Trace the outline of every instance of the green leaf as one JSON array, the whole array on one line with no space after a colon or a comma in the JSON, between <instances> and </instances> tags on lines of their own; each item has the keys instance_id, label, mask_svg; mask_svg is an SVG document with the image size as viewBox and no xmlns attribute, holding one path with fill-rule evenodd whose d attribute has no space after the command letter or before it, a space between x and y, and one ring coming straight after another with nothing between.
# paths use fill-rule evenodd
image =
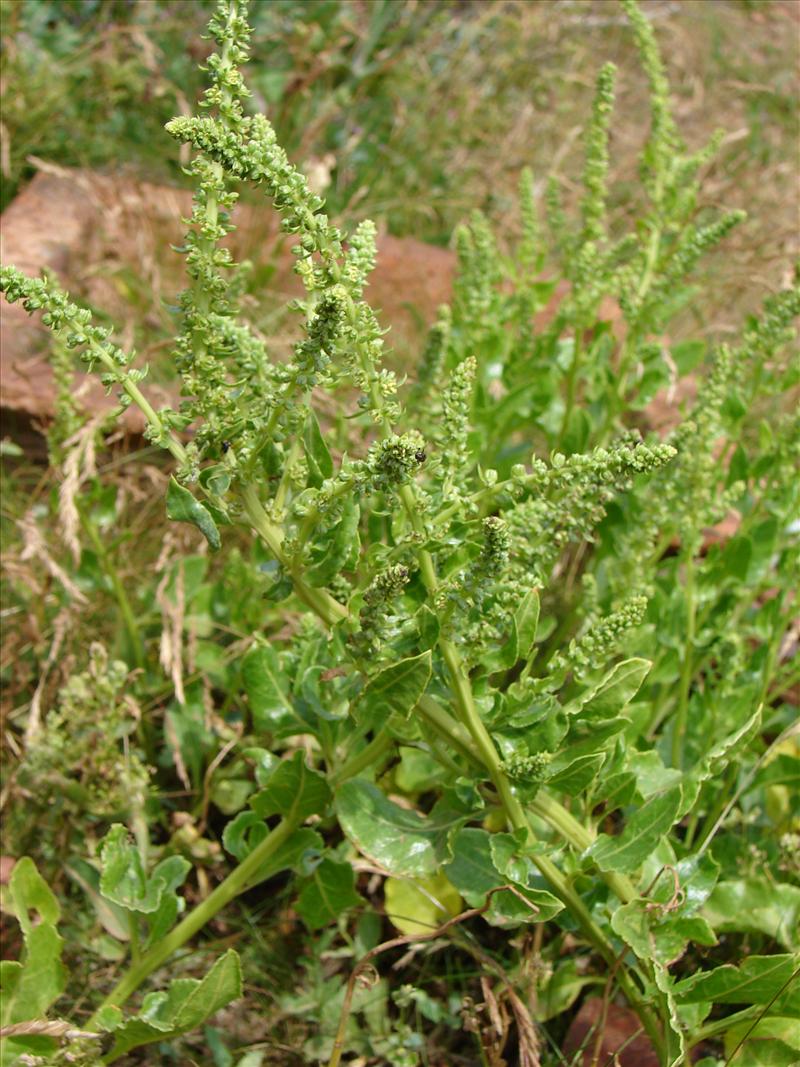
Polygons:
<instances>
[{"instance_id":1,"label":"green leaf","mask_svg":"<svg viewBox=\"0 0 800 1067\"><path fill-rule=\"evenodd\" d=\"M535 1017L538 1022L545 1022L559 1015L571 1007L586 986L598 982L596 977L578 974L576 960L568 959L557 967L537 996Z\"/></svg>"},{"instance_id":2,"label":"green leaf","mask_svg":"<svg viewBox=\"0 0 800 1067\"><path fill-rule=\"evenodd\" d=\"M725 545L720 554L720 566L724 569L724 573L738 581L742 582L746 581L753 552L752 542L749 537L739 536L733 538Z\"/></svg>"},{"instance_id":3,"label":"green leaf","mask_svg":"<svg viewBox=\"0 0 800 1067\"><path fill-rule=\"evenodd\" d=\"M732 1058L727 1062L734 1067L796 1067L800 1061L800 1023L797 1016L785 1017L776 1014L734 1025L725 1032L725 1053Z\"/></svg>"},{"instance_id":4,"label":"green leaf","mask_svg":"<svg viewBox=\"0 0 800 1067\"><path fill-rule=\"evenodd\" d=\"M402 660L382 670L367 683L358 700L358 719L363 723L368 723L373 730L382 727L392 714L407 717L424 693L431 676L432 666L432 655L429 650L419 655Z\"/></svg>"},{"instance_id":5,"label":"green leaf","mask_svg":"<svg viewBox=\"0 0 800 1067\"><path fill-rule=\"evenodd\" d=\"M548 788L553 788L570 796L577 796L594 780L605 762L606 758L605 753L582 755L563 766L555 762L548 768L548 775L546 779Z\"/></svg>"},{"instance_id":6,"label":"green leaf","mask_svg":"<svg viewBox=\"0 0 800 1067\"><path fill-rule=\"evenodd\" d=\"M758 708L738 729L717 743L706 753L701 762L702 769L701 773L704 778L717 776L728 766L731 761L758 733L761 727L762 708Z\"/></svg>"},{"instance_id":7,"label":"green leaf","mask_svg":"<svg viewBox=\"0 0 800 1067\"><path fill-rule=\"evenodd\" d=\"M519 658L519 642L516 621L512 616L509 634L505 642L497 648L489 652L482 658L481 666L486 673L493 673L503 670L507 670L514 666Z\"/></svg>"},{"instance_id":8,"label":"green leaf","mask_svg":"<svg viewBox=\"0 0 800 1067\"><path fill-rule=\"evenodd\" d=\"M514 617L516 624L519 657L525 660L529 659L534 647L537 632L540 610L540 603L539 592L535 589L531 589L525 596L515 612Z\"/></svg>"},{"instance_id":9,"label":"green leaf","mask_svg":"<svg viewBox=\"0 0 800 1067\"><path fill-rule=\"evenodd\" d=\"M747 1005L751 1004L768 1005L771 1013L778 1015L793 1015L800 1019L800 953L766 956L750 956L738 965L726 964L707 972L693 975L675 986L675 997L682 1003L704 1002Z\"/></svg>"},{"instance_id":10,"label":"green leaf","mask_svg":"<svg viewBox=\"0 0 800 1067\"><path fill-rule=\"evenodd\" d=\"M173 476L170 480L167 495L166 507L167 517L173 521L186 522L196 527L204 536L213 550L218 550L221 545L219 531L209 510L198 502L192 493L186 488L180 485Z\"/></svg>"},{"instance_id":11,"label":"green leaf","mask_svg":"<svg viewBox=\"0 0 800 1067\"><path fill-rule=\"evenodd\" d=\"M144 999L140 1014L113 1031L115 1040L110 1055L113 1060L134 1048L153 1042L168 1040L195 1029L211 1016L241 995L242 987L241 969L238 954L230 949L214 965L202 981L191 979L179 979L172 982L166 992L148 994Z\"/></svg>"},{"instance_id":12,"label":"green leaf","mask_svg":"<svg viewBox=\"0 0 800 1067\"><path fill-rule=\"evenodd\" d=\"M4 959L0 964L0 1025L4 1026L11 1023L12 1017L15 1013L16 997L23 974L24 969L22 963Z\"/></svg>"},{"instance_id":13,"label":"green leaf","mask_svg":"<svg viewBox=\"0 0 800 1067\"><path fill-rule=\"evenodd\" d=\"M280 814L289 818L302 820L313 814L324 814L331 800L331 792L323 775L307 766L304 753L298 749L290 759L281 761L270 776L264 788L250 798L249 803L256 814L263 819L273 814Z\"/></svg>"},{"instance_id":14,"label":"green leaf","mask_svg":"<svg viewBox=\"0 0 800 1067\"><path fill-rule=\"evenodd\" d=\"M355 498L347 497L344 502L341 520L325 536L324 543L320 546L319 556L306 570L304 576L311 584L318 587L326 585L343 570L351 555L353 543L357 538L360 518L360 508Z\"/></svg>"},{"instance_id":15,"label":"green leaf","mask_svg":"<svg viewBox=\"0 0 800 1067\"><path fill-rule=\"evenodd\" d=\"M395 927L404 934L413 935L429 933L460 911L462 904L461 896L442 871L422 879L413 879L388 877L384 883L385 914Z\"/></svg>"},{"instance_id":16,"label":"green leaf","mask_svg":"<svg viewBox=\"0 0 800 1067\"><path fill-rule=\"evenodd\" d=\"M526 857L517 855L518 842L510 834L493 834L481 829L468 827L458 831L452 838L453 859L445 865L444 871L450 881L472 907L484 906L488 892L512 883L520 895L507 891L494 894L485 918L492 925L508 926L526 922L547 921L564 909L562 903L547 891L527 884L530 862ZM499 871L498 864L504 869Z\"/></svg>"},{"instance_id":17,"label":"green leaf","mask_svg":"<svg viewBox=\"0 0 800 1067\"><path fill-rule=\"evenodd\" d=\"M586 855L592 858L601 870L632 874L639 867L655 848L661 836L671 828L678 814L681 802L681 787L677 786L666 793L651 797L632 816L621 833L614 837L601 833L587 851Z\"/></svg>"},{"instance_id":18,"label":"green leaf","mask_svg":"<svg viewBox=\"0 0 800 1067\"><path fill-rule=\"evenodd\" d=\"M629 945L640 959L650 959L665 967L679 959L684 953L690 941L709 946L717 943L714 932L706 921L699 916L685 918L655 907L648 901L637 899L617 908L611 918L612 929Z\"/></svg>"},{"instance_id":19,"label":"green leaf","mask_svg":"<svg viewBox=\"0 0 800 1067\"><path fill-rule=\"evenodd\" d=\"M712 857L705 853L701 856L689 856L679 862L674 868L684 897L681 913L688 916L696 913L705 903L716 885L719 875L719 866ZM666 870L660 883L662 895L659 899L666 903L674 890ZM659 891L657 886L654 895Z\"/></svg>"},{"instance_id":20,"label":"green leaf","mask_svg":"<svg viewBox=\"0 0 800 1067\"><path fill-rule=\"evenodd\" d=\"M361 779L354 779L345 783L336 792L336 808L341 826L346 835L362 853L394 874L417 876L433 874L440 868L443 855L446 851L447 832L452 823L422 817L414 811L403 808L389 800L377 787Z\"/></svg>"},{"instance_id":21,"label":"green leaf","mask_svg":"<svg viewBox=\"0 0 800 1067\"><path fill-rule=\"evenodd\" d=\"M324 843L320 835L312 829L305 827L299 829L270 856L258 870L249 884L254 885L285 869L291 869L299 872L306 857L310 853L323 851ZM223 835L223 846L241 863L250 853L269 834L269 826L252 811L245 811L240 813L226 825Z\"/></svg>"},{"instance_id":22,"label":"green leaf","mask_svg":"<svg viewBox=\"0 0 800 1067\"><path fill-rule=\"evenodd\" d=\"M164 895L172 893L182 884L191 867L190 862L183 857L175 855L160 862L149 877L145 874L139 850L132 841L125 826L115 823L107 833L100 846L101 872L99 888L103 897L129 911L144 913L153 913L158 911Z\"/></svg>"},{"instance_id":23,"label":"green leaf","mask_svg":"<svg viewBox=\"0 0 800 1067\"><path fill-rule=\"evenodd\" d=\"M316 866L310 879L300 893L297 903L297 912L310 931L319 929L335 921L345 912L361 903L362 899L355 890L355 874L350 864L337 862L326 857Z\"/></svg>"},{"instance_id":24,"label":"green leaf","mask_svg":"<svg viewBox=\"0 0 800 1067\"><path fill-rule=\"evenodd\" d=\"M81 887L88 897L103 928L116 940L127 942L130 938L130 927L127 910L104 898L100 892L100 873L90 863L73 856L65 865L66 874Z\"/></svg>"},{"instance_id":25,"label":"green leaf","mask_svg":"<svg viewBox=\"0 0 800 1067\"><path fill-rule=\"evenodd\" d=\"M800 796L800 758L785 753L781 753L762 766L748 790L765 786L790 786L796 791L796 795Z\"/></svg>"},{"instance_id":26,"label":"green leaf","mask_svg":"<svg viewBox=\"0 0 800 1067\"><path fill-rule=\"evenodd\" d=\"M633 698L640 688L652 665L650 661L639 658L631 658L618 664L595 686L588 690L575 701L571 703L568 710L573 714L578 711L593 718L606 718L618 714Z\"/></svg>"},{"instance_id":27,"label":"green leaf","mask_svg":"<svg viewBox=\"0 0 800 1067\"><path fill-rule=\"evenodd\" d=\"M658 752L653 749L648 751L641 752L637 751L630 760L629 764L636 778L638 792L645 799L659 793L663 793L680 783L683 774L678 769L665 766Z\"/></svg>"},{"instance_id":28,"label":"green leaf","mask_svg":"<svg viewBox=\"0 0 800 1067\"><path fill-rule=\"evenodd\" d=\"M442 765L425 751L415 748L401 746L399 749L400 761L394 769L394 780L397 788L406 794L422 793L437 787L447 780L449 773Z\"/></svg>"},{"instance_id":29,"label":"green leaf","mask_svg":"<svg viewBox=\"0 0 800 1067\"><path fill-rule=\"evenodd\" d=\"M703 914L717 931L759 932L773 938L787 948L794 949L800 942L798 931L800 922L800 888L787 883L776 883L766 879L753 878L740 880L719 882L707 902Z\"/></svg>"},{"instance_id":30,"label":"green leaf","mask_svg":"<svg viewBox=\"0 0 800 1067\"><path fill-rule=\"evenodd\" d=\"M61 910L57 899L38 871L33 860L25 855L19 859L13 868L9 884L10 893L14 906L14 913L24 933L31 930L30 911L37 912L42 922L54 925L60 920Z\"/></svg>"},{"instance_id":31,"label":"green leaf","mask_svg":"<svg viewBox=\"0 0 800 1067\"><path fill-rule=\"evenodd\" d=\"M44 1017L51 1004L60 996L66 986L66 973L61 961L63 942L55 926L60 916L60 905L30 857L23 857L14 865L9 884L9 889L15 915L23 932L23 951L21 962L9 961L0 974L0 985L2 992L0 999L0 1019L4 1025ZM37 914L39 920L35 925L31 917L32 912Z\"/></svg>"},{"instance_id":32,"label":"green leaf","mask_svg":"<svg viewBox=\"0 0 800 1067\"><path fill-rule=\"evenodd\" d=\"M44 1017L50 1007L66 988L66 972L61 960L63 941L53 924L41 923L24 934L24 949L21 962L21 970L9 970L2 978L12 986L12 995L8 996L3 988L2 1007L2 1021L4 1025Z\"/></svg>"},{"instance_id":33,"label":"green leaf","mask_svg":"<svg viewBox=\"0 0 800 1067\"><path fill-rule=\"evenodd\" d=\"M312 486L319 487L325 479L333 477L334 468L333 461L319 426L315 413L310 409L302 432L309 473L309 479Z\"/></svg>"},{"instance_id":34,"label":"green leaf","mask_svg":"<svg viewBox=\"0 0 800 1067\"><path fill-rule=\"evenodd\" d=\"M270 644L256 644L248 651L242 662L242 676L252 715L254 729L258 732L267 731L277 739L308 731L308 726L296 713L289 696L289 681L282 670L277 652Z\"/></svg>"},{"instance_id":35,"label":"green leaf","mask_svg":"<svg viewBox=\"0 0 800 1067\"><path fill-rule=\"evenodd\" d=\"M481 907L485 902L486 896L489 891L503 885L505 880L496 869L492 857L490 845L490 834L485 830L467 827L460 830L452 840L453 858L443 869L448 878L472 907Z\"/></svg>"},{"instance_id":36,"label":"green leaf","mask_svg":"<svg viewBox=\"0 0 800 1067\"><path fill-rule=\"evenodd\" d=\"M434 648L438 642L440 631L440 624L438 616L427 604L423 604L416 613L415 619L419 633L420 645L424 650Z\"/></svg>"}]
</instances>

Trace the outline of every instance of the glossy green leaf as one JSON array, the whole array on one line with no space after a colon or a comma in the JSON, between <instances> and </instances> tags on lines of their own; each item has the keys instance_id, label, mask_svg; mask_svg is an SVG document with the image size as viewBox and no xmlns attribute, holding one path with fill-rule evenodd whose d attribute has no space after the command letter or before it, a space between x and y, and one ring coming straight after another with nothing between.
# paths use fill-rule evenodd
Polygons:
<instances>
[{"instance_id":1,"label":"glossy green leaf","mask_svg":"<svg viewBox=\"0 0 800 1067\"><path fill-rule=\"evenodd\" d=\"M263 819L273 814L279 814L290 818L302 820L313 814L324 814L331 800L331 791L323 775L307 766L304 752L297 750L290 759L281 761L270 776L264 788L250 798L250 804L254 812Z\"/></svg>"},{"instance_id":2,"label":"glossy green leaf","mask_svg":"<svg viewBox=\"0 0 800 1067\"><path fill-rule=\"evenodd\" d=\"M800 887L785 883L772 882L763 877L720 882L707 901L703 913L716 930L765 933L790 950L800 945Z\"/></svg>"},{"instance_id":3,"label":"glossy green leaf","mask_svg":"<svg viewBox=\"0 0 800 1067\"><path fill-rule=\"evenodd\" d=\"M380 728L392 714L408 716L424 693L430 679L432 667L432 655L429 650L417 656L404 659L382 670L367 683L358 700L358 716L360 721L367 723L374 729Z\"/></svg>"},{"instance_id":4,"label":"glossy green leaf","mask_svg":"<svg viewBox=\"0 0 800 1067\"><path fill-rule=\"evenodd\" d=\"M681 782L682 774L680 770L665 766L658 752L654 750L633 753L629 764L636 779L638 792L645 800L656 794L665 792Z\"/></svg>"},{"instance_id":5,"label":"glossy green leaf","mask_svg":"<svg viewBox=\"0 0 800 1067\"><path fill-rule=\"evenodd\" d=\"M100 891L100 872L89 863L74 856L65 865L65 871L83 890L91 902L100 923L111 936L120 941L128 941L130 937L130 925L127 910L103 897Z\"/></svg>"},{"instance_id":6,"label":"glossy green leaf","mask_svg":"<svg viewBox=\"0 0 800 1067\"><path fill-rule=\"evenodd\" d=\"M384 883L385 909L387 917L400 932L409 935L428 934L460 911L463 903L461 896L443 872L419 879L388 877Z\"/></svg>"},{"instance_id":7,"label":"glossy green leaf","mask_svg":"<svg viewBox=\"0 0 800 1067\"><path fill-rule=\"evenodd\" d=\"M532 588L525 596L514 614L517 636L519 657L526 660L530 657L535 644L540 612L540 600L538 590Z\"/></svg>"},{"instance_id":8,"label":"glossy green leaf","mask_svg":"<svg viewBox=\"0 0 800 1067\"><path fill-rule=\"evenodd\" d=\"M709 971L691 976L675 986L675 995L681 1003L707 1002L744 1005L753 1004L768 1005L771 1013L778 1015L793 1015L800 1020L800 953L766 956L750 956L737 965L726 964Z\"/></svg>"},{"instance_id":9,"label":"glossy green leaf","mask_svg":"<svg viewBox=\"0 0 800 1067\"><path fill-rule=\"evenodd\" d=\"M237 953L231 949L218 960L202 980L178 979L172 982L166 992L150 993L145 997L139 1014L114 1030L114 1043L110 1057L116 1058L136 1047L158 1041L168 1040L195 1029L211 1016L240 996L242 989L241 967Z\"/></svg>"},{"instance_id":10,"label":"glossy green leaf","mask_svg":"<svg viewBox=\"0 0 800 1067\"><path fill-rule=\"evenodd\" d=\"M458 831L452 838L452 860L444 866L444 871L451 882L472 907L482 907L485 903L489 892L505 885L513 885L516 893L507 890L493 895L485 917L493 925L516 925L522 922L534 922L547 921L563 909L561 902L546 890L525 884L531 868L529 861L517 854L518 842L509 834L492 834L482 829L467 827ZM498 869L498 863L503 867L502 871ZM526 881L518 881L517 875Z\"/></svg>"},{"instance_id":11,"label":"glossy green leaf","mask_svg":"<svg viewBox=\"0 0 800 1067\"><path fill-rule=\"evenodd\" d=\"M730 1058L729 1063L735 1067L796 1067L800 1061L800 1019L797 1015L782 1016L770 1010L770 1014L757 1019L734 1024L725 1032L724 1045L726 1053Z\"/></svg>"},{"instance_id":12,"label":"glossy green leaf","mask_svg":"<svg viewBox=\"0 0 800 1067\"><path fill-rule=\"evenodd\" d=\"M586 852L602 870L629 873L634 872L652 852L662 835L668 831L673 824L680 808L681 798L681 787L675 787L667 792L652 797L630 817L621 833L614 837L601 833Z\"/></svg>"},{"instance_id":13,"label":"glossy green leaf","mask_svg":"<svg viewBox=\"0 0 800 1067\"><path fill-rule=\"evenodd\" d=\"M361 852L393 874L420 876L432 874L441 867L441 860L446 851L447 825L424 818L414 811L401 807L390 800L375 786L361 779L355 779L344 783L336 792L336 807L340 823L346 835Z\"/></svg>"},{"instance_id":14,"label":"glossy green leaf","mask_svg":"<svg viewBox=\"0 0 800 1067\"><path fill-rule=\"evenodd\" d=\"M652 960L665 967L678 960L685 952L690 942L708 946L716 945L717 940L713 930L701 916L694 916L686 918L652 906L648 901L637 899L617 908L611 918L612 929L630 946L639 958Z\"/></svg>"},{"instance_id":15,"label":"glossy green leaf","mask_svg":"<svg viewBox=\"0 0 800 1067\"><path fill-rule=\"evenodd\" d=\"M15 914L23 933L23 950L20 962L9 961L0 974L0 1020L5 1025L43 1017L51 1005L62 993L66 984L66 972L61 962L63 943L55 925L60 917L60 908L57 900L29 857L23 857L14 865L9 884L9 890Z\"/></svg>"},{"instance_id":16,"label":"glossy green leaf","mask_svg":"<svg viewBox=\"0 0 800 1067\"><path fill-rule=\"evenodd\" d=\"M297 911L309 930L317 930L336 920L347 911L361 903L361 898L355 890L355 874L350 864L338 862L325 857L315 868L310 879L301 891L297 903Z\"/></svg>"},{"instance_id":17,"label":"glossy green leaf","mask_svg":"<svg viewBox=\"0 0 800 1067\"><path fill-rule=\"evenodd\" d=\"M14 865L9 883L10 894L14 905L14 913L24 932L30 931L32 925L29 912L36 912L41 921L53 925L57 924L61 917L61 910L58 900L40 874L31 858L24 855Z\"/></svg>"},{"instance_id":18,"label":"glossy green leaf","mask_svg":"<svg viewBox=\"0 0 800 1067\"><path fill-rule=\"evenodd\" d=\"M324 480L332 477L334 470L333 461L314 412L310 409L304 426L303 439L309 474L309 479L312 486L318 487Z\"/></svg>"},{"instance_id":19,"label":"glossy green leaf","mask_svg":"<svg viewBox=\"0 0 800 1067\"><path fill-rule=\"evenodd\" d=\"M493 863L490 846L490 833L481 829L468 827L460 830L454 837L452 843L453 855L451 860L444 868L448 878L459 891L470 906L479 907L483 905L488 892L504 884L504 880Z\"/></svg>"},{"instance_id":20,"label":"glossy green leaf","mask_svg":"<svg viewBox=\"0 0 800 1067\"><path fill-rule=\"evenodd\" d=\"M164 894L171 893L183 883L192 865L183 857L174 855L160 862L149 877L145 873L139 850L131 839L126 827L116 823L106 835L101 844L100 853L101 864L100 891L103 897L126 910L143 913L155 913L159 908Z\"/></svg>"},{"instance_id":21,"label":"glossy green leaf","mask_svg":"<svg viewBox=\"0 0 800 1067\"><path fill-rule=\"evenodd\" d=\"M762 717L761 708L758 708L738 729L717 743L707 752L702 761L703 773L706 777L712 777L721 773L738 754L760 731Z\"/></svg>"},{"instance_id":22,"label":"glossy green leaf","mask_svg":"<svg viewBox=\"0 0 800 1067\"><path fill-rule=\"evenodd\" d=\"M308 853L321 852L325 846L323 840L317 832L306 826L295 831L261 866L249 883L253 885L268 878L282 870L291 869L299 872ZM240 863L269 834L269 827L254 811L243 811L227 824L223 836L223 845Z\"/></svg>"},{"instance_id":23,"label":"glossy green leaf","mask_svg":"<svg viewBox=\"0 0 800 1067\"><path fill-rule=\"evenodd\" d=\"M716 885L719 875L719 865L707 852L700 856L690 856L678 862L674 868L683 897L681 915L693 915L704 905ZM663 903L669 902L674 891L670 870L665 870L663 875L650 894Z\"/></svg>"},{"instance_id":24,"label":"glossy green leaf","mask_svg":"<svg viewBox=\"0 0 800 1067\"><path fill-rule=\"evenodd\" d=\"M578 711L593 718L605 718L618 714L633 698L640 688L652 665L650 661L639 658L632 658L615 665L599 683L581 695L568 709L572 713Z\"/></svg>"},{"instance_id":25,"label":"glossy green leaf","mask_svg":"<svg viewBox=\"0 0 800 1067\"><path fill-rule=\"evenodd\" d=\"M606 760L605 752L580 756L563 766L555 762L548 770L547 782L548 788L552 788L569 796L578 796L596 777Z\"/></svg>"},{"instance_id":26,"label":"glossy green leaf","mask_svg":"<svg viewBox=\"0 0 800 1067\"><path fill-rule=\"evenodd\" d=\"M343 506L342 517L332 530L327 534L324 549L320 551L319 556L306 570L305 577L313 586L325 586L344 569L352 550L353 542L357 538L360 516L359 506L355 498L347 497Z\"/></svg>"},{"instance_id":27,"label":"glossy green leaf","mask_svg":"<svg viewBox=\"0 0 800 1067\"><path fill-rule=\"evenodd\" d=\"M220 534L215 522L209 510L200 503L188 489L178 483L175 478L171 476L168 488L166 506L167 517L171 520L188 523L196 527L204 536L213 550L218 550L221 546Z\"/></svg>"},{"instance_id":28,"label":"glossy green leaf","mask_svg":"<svg viewBox=\"0 0 800 1067\"><path fill-rule=\"evenodd\" d=\"M407 794L421 793L441 785L447 780L448 772L443 766L424 750L402 746L399 750L400 760L394 770L394 780L399 790Z\"/></svg>"},{"instance_id":29,"label":"glossy green leaf","mask_svg":"<svg viewBox=\"0 0 800 1067\"><path fill-rule=\"evenodd\" d=\"M282 670L277 651L270 644L257 644L250 649L242 661L242 676L252 715L254 729L258 732L266 731L276 737L280 738L307 731L308 727L296 713L289 696L289 681Z\"/></svg>"}]
</instances>

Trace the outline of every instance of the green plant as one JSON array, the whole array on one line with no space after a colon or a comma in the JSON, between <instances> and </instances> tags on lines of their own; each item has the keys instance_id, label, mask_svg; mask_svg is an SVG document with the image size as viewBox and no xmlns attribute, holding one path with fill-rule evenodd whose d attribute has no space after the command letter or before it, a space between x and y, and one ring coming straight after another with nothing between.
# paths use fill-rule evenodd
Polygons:
<instances>
[{"instance_id":1,"label":"green plant","mask_svg":"<svg viewBox=\"0 0 800 1067\"><path fill-rule=\"evenodd\" d=\"M790 349L800 298L796 288L771 296L735 346L668 345L664 327L695 294L687 281L701 253L724 238L741 216L697 217L698 174L716 144L688 153L677 131L652 27L632 0L624 2L650 84L652 128L640 162L649 207L632 234L609 233L605 204L615 69L603 66L585 139L584 191L578 224L570 225L551 186L546 216L554 257L548 256L529 173L521 181L522 239L512 255L503 254L479 213L456 234L460 271L452 310L443 308L408 389L385 365L383 331L364 294L375 258L375 227L365 222L345 241L263 117L245 113L244 64L250 31L239 0L222 0L209 28L215 42L201 117L174 118L166 129L194 149L195 208L183 250L190 282L181 298L174 358L184 384L181 408L155 411L140 388L145 371L53 283L3 267L2 289L43 321L147 419L146 436L175 459L166 502L168 518L197 527L213 552L223 552L236 527L258 542L266 608L239 666L250 717L239 757L255 768L222 838L237 865L182 917L178 890L191 866L173 847L153 866L147 836L113 825L100 844L94 897L114 906L130 958L80 1034L113 1031L115 1043L101 1062L112 1062L135 1045L176 1038L240 992L238 961L230 951L201 980L175 979L165 991L148 993L137 1016L124 1019L121 1006L231 901L282 870L294 873L297 912L308 929L349 940L347 917L363 906L351 860L359 852L386 876L387 911L412 928L433 896L427 920L456 943L464 921L505 929L541 925L541 954L553 970L542 990L566 977L561 948L569 936L588 967L625 997L664 1065L688 1063L692 1047L726 1039L731 1062L746 1063L747 1041L770 1035L787 1065L796 1052L798 887L780 840L798 829L778 790L797 780L797 725L787 695L798 678L791 652L798 566L798 422L789 402L800 377ZM304 330L288 362L276 362L239 314L235 268L224 245L241 180L263 187L292 237L307 297L294 305ZM351 982L338 984L339 1019L308 1054L335 1067L350 1048L399 1064L419 1062L419 1035L405 1022L353 1032L355 969ZM645 431L652 398L708 361L690 412L665 441ZM25 859L13 898L27 954L3 976L13 988L37 967L22 882L30 879L45 928L54 930L59 914ZM412 987L394 995L396 1009L414 1003L429 1022L453 1022L452 1010ZM537 1062L537 1029L517 996L515 1012L522 1062ZM42 1051L42 1031L5 1035L11 1055ZM364 962L430 935L409 933L386 946L362 937ZM11 1025L42 1017L64 985L59 977L47 1002L21 1005ZM561 280L568 282L551 322L538 332L532 323ZM735 508L736 535L714 543L706 532ZM720 931L735 935L730 957L716 968L711 950ZM560 1009L568 1011L582 987L573 981ZM492 959L472 945L473 956L491 973ZM471 907L454 915L453 894Z\"/></svg>"}]
</instances>

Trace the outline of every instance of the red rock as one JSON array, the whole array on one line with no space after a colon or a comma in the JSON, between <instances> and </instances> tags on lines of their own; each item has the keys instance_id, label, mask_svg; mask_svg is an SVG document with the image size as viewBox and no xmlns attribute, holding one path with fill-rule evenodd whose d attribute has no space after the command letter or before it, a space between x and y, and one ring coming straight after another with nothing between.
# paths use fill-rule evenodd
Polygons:
<instances>
[{"instance_id":1,"label":"red rock","mask_svg":"<svg viewBox=\"0 0 800 1067\"><path fill-rule=\"evenodd\" d=\"M605 1002L602 998L592 997L585 1001L571 1025L562 1051L569 1056L573 1056L581 1050L581 1059L572 1062L584 1067L660 1067L660 1061L656 1051L650 1040L644 1032L638 1016L628 1008Z\"/></svg>"}]
</instances>

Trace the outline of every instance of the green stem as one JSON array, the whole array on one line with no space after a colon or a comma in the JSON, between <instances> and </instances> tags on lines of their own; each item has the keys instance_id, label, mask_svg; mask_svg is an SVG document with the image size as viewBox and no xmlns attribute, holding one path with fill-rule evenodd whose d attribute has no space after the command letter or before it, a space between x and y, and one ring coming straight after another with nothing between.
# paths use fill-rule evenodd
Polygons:
<instances>
[{"instance_id":1,"label":"green stem","mask_svg":"<svg viewBox=\"0 0 800 1067\"><path fill-rule=\"evenodd\" d=\"M92 354L114 377L122 389L140 409L156 432L156 439L181 463L185 462L186 452L183 446L176 436L164 426L159 416L136 384L130 380L102 347L96 342L92 341L88 346Z\"/></svg>"},{"instance_id":2,"label":"green stem","mask_svg":"<svg viewBox=\"0 0 800 1067\"><path fill-rule=\"evenodd\" d=\"M466 759L476 768L483 770L484 766L466 729L458 722L431 697L424 695L420 698L416 708L424 717L428 726L453 749Z\"/></svg>"},{"instance_id":3,"label":"green stem","mask_svg":"<svg viewBox=\"0 0 800 1067\"><path fill-rule=\"evenodd\" d=\"M387 731L379 734L359 752L352 756L336 770L328 775L328 782L334 790L340 782L355 777L363 770L369 767L375 767L380 765L389 751L394 746L394 739Z\"/></svg>"},{"instance_id":4,"label":"green stem","mask_svg":"<svg viewBox=\"0 0 800 1067\"><path fill-rule=\"evenodd\" d=\"M254 485L246 485L242 491L242 500L245 512L252 527L264 542L276 560L290 572L294 589L299 598L330 627L348 616L347 608L336 600L326 591L309 585L287 559L282 547L283 534L281 529L269 518L260 501Z\"/></svg>"},{"instance_id":5,"label":"green stem","mask_svg":"<svg viewBox=\"0 0 800 1067\"><path fill-rule=\"evenodd\" d=\"M285 461L283 473L277 490L275 495L273 504L274 508L274 514L282 516L291 480L291 472L294 465L300 457L302 453L303 447L299 438L295 438L291 444L289 452Z\"/></svg>"},{"instance_id":6,"label":"green stem","mask_svg":"<svg viewBox=\"0 0 800 1067\"><path fill-rule=\"evenodd\" d=\"M164 937L149 949L125 974L105 999L86 1025L89 1030L97 1026L99 1013L106 1007L122 1005L151 973L159 967L177 950L213 919L216 914L242 892L251 887L252 880L262 866L291 836L305 819L287 815L269 834L224 880L217 888Z\"/></svg>"},{"instance_id":7,"label":"green stem","mask_svg":"<svg viewBox=\"0 0 800 1067\"><path fill-rule=\"evenodd\" d=\"M759 1004L750 1006L738 1012L713 1021L700 1027L691 1035L687 1037L687 1045L690 1049L705 1041L724 1033L736 1025L756 1019L764 1013L764 1006Z\"/></svg>"},{"instance_id":8,"label":"green stem","mask_svg":"<svg viewBox=\"0 0 800 1067\"><path fill-rule=\"evenodd\" d=\"M555 799L544 790L539 790L535 797L527 803L528 808L555 829L563 839L571 844L577 851L582 852L589 848L595 839L594 835ZM626 876L611 872L602 872L602 879L623 903L627 903L637 898L639 894L633 884Z\"/></svg>"},{"instance_id":9,"label":"green stem","mask_svg":"<svg viewBox=\"0 0 800 1067\"><path fill-rule=\"evenodd\" d=\"M132 965L136 966L141 958L139 933L138 928L138 913L129 913L128 917L131 951L131 957Z\"/></svg>"}]
</instances>

